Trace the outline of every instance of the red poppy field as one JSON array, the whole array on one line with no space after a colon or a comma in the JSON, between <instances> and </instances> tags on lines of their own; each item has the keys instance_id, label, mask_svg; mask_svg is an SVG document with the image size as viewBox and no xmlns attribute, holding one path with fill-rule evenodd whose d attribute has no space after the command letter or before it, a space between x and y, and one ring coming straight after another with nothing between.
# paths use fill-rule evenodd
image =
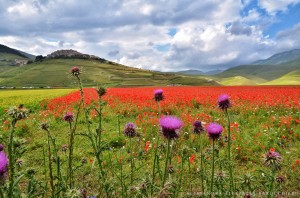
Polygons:
<instances>
[{"instance_id":1,"label":"red poppy field","mask_svg":"<svg viewBox=\"0 0 300 198\"><path fill-rule=\"evenodd\" d=\"M13 167L7 167L6 181L3 185L3 194L27 194L30 187L33 196L68 197L75 195L79 197L236 197L300 197L300 154L299 150L300 130L300 86L292 86L193 87L180 87L109 88L85 88L51 100L43 100L37 110L30 112L19 106L2 117L1 136L5 152L8 153L9 135L13 132L15 142L19 142L19 146L13 147L14 154L10 155L17 164L14 168L14 182L18 175L25 174L10 193L11 171ZM220 107L218 99L221 94L228 94L230 106ZM211 135L210 123L218 124L222 129L217 137ZM174 122L166 127L161 120L169 116L180 124L174 128ZM157 100L154 90L162 89L163 98ZM197 134L195 121L199 121L201 129ZM14 115L22 115L29 114L18 120ZM30 175L28 171L33 169L35 173ZM167 133L175 133L168 137Z\"/></svg>"}]
</instances>

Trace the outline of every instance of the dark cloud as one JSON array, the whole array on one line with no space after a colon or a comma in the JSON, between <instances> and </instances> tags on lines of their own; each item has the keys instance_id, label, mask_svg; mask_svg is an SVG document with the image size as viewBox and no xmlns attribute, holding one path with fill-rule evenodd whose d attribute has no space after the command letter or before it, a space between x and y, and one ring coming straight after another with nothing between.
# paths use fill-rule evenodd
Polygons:
<instances>
[{"instance_id":1,"label":"dark cloud","mask_svg":"<svg viewBox=\"0 0 300 198\"><path fill-rule=\"evenodd\" d=\"M231 25L228 29L229 32L234 35L245 35L250 36L252 33L252 28L249 26L245 24L241 24L243 23L236 21L238 22L233 22Z\"/></svg>"},{"instance_id":2,"label":"dark cloud","mask_svg":"<svg viewBox=\"0 0 300 198\"><path fill-rule=\"evenodd\" d=\"M111 57L114 57L118 55L119 53L119 51L117 50L113 50L115 51L111 51L107 54Z\"/></svg>"}]
</instances>

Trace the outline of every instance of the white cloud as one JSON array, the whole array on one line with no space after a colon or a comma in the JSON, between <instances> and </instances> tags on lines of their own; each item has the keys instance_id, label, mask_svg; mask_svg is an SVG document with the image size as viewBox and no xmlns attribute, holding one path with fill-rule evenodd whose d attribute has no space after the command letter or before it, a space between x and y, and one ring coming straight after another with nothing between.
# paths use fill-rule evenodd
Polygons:
<instances>
[{"instance_id":1,"label":"white cloud","mask_svg":"<svg viewBox=\"0 0 300 198\"><path fill-rule=\"evenodd\" d=\"M0 0L0 43L37 55L41 54L46 55L57 49L72 49L95 55L124 64L148 69L170 71L190 68L206 70L214 70L213 66L224 68L238 64L250 62L291 46L299 46L299 40L296 36L297 27L291 30L279 33L273 40L263 35L263 25L256 25L263 17L257 8L250 9L241 17L241 11L250 4L251 0L244 1L228 0L205 0L201 1L189 0L170 0L166 1L160 0L103 0L101 4L96 0L83 1L75 0L18 0L10 1ZM260 0L259 5L270 13L275 13L279 11L283 11L300 0L274 1ZM168 35L171 29L176 30L172 35Z\"/></svg>"},{"instance_id":2,"label":"white cloud","mask_svg":"<svg viewBox=\"0 0 300 198\"><path fill-rule=\"evenodd\" d=\"M294 5L300 2L300 0L259 0L259 5L266 10L269 14L273 15L280 11L284 11L283 12L287 11L289 5Z\"/></svg>"}]
</instances>

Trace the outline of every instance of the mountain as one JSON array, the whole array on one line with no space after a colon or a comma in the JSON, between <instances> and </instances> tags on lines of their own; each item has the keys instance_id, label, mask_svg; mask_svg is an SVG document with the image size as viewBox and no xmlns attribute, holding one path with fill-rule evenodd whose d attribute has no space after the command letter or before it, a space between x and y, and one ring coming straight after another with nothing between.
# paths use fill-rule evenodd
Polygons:
<instances>
[{"instance_id":1,"label":"mountain","mask_svg":"<svg viewBox=\"0 0 300 198\"><path fill-rule=\"evenodd\" d=\"M27 55L25 54L30 55L26 53L0 44L0 73L13 69L17 66L18 66L26 64L30 60Z\"/></svg>"},{"instance_id":2,"label":"mountain","mask_svg":"<svg viewBox=\"0 0 300 198\"><path fill-rule=\"evenodd\" d=\"M69 73L72 66L78 66L82 72L81 77L82 81L85 86L97 86L97 84L104 84L110 87L148 86L186 85L203 85L207 86L212 85L220 85L217 81L212 78L197 76L189 76L180 74L157 72L135 68L129 67L100 58L96 56L81 53L74 50L58 50L48 55L41 60L19 67L15 67L7 71L0 72L0 87L70 87L78 86L76 78L73 78Z\"/></svg>"},{"instance_id":3,"label":"mountain","mask_svg":"<svg viewBox=\"0 0 300 198\"><path fill-rule=\"evenodd\" d=\"M231 68L228 69L223 72L216 75L214 76L223 78L225 77L240 76L249 77L254 76L259 77L266 80L273 80L282 76L290 72L300 69L300 57L299 59L284 63L276 65L243 65Z\"/></svg>"},{"instance_id":4,"label":"mountain","mask_svg":"<svg viewBox=\"0 0 300 198\"><path fill-rule=\"evenodd\" d=\"M212 75L217 74L222 72L224 70L213 70L206 72L205 72L198 70L182 70L184 71L179 71L174 73L179 73L189 75Z\"/></svg>"},{"instance_id":5,"label":"mountain","mask_svg":"<svg viewBox=\"0 0 300 198\"><path fill-rule=\"evenodd\" d=\"M7 46L0 44L0 54L3 54L1 55L5 54L16 55L18 57L28 59L34 59L35 56L19 50L11 48Z\"/></svg>"},{"instance_id":6,"label":"mountain","mask_svg":"<svg viewBox=\"0 0 300 198\"><path fill-rule=\"evenodd\" d=\"M276 65L281 64L292 61L298 59L300 59L300 49L292 49L294 50L287 51L280 53L274 55L266 59L262 60L258 60L250 64L255 65Z\"/></svg>"}]
</instances>

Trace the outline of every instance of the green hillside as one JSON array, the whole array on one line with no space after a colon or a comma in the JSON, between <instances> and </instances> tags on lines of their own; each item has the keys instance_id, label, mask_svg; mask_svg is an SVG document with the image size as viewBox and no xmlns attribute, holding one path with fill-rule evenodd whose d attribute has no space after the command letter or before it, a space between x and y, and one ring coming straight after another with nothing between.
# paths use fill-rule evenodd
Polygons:
<instances>
[{"instance_id":1,"label":"green hillside","mask_svg":"<svg viewBox=\"0 0 300 198\"><path fill-rule=\"evenodd\" d=\"M258 84L266 82L266 80L256 77L247 78L242 76L235 76L233 77L225 78L221 80L221 84L223 85L230 86L247 85L258 85Z\"/></svg>"},{"instance_id":2,"label":"green hillside","mask_svg":"<svg viewBox=\"0 0 300 198\"><path fill-rule=\"evenodd\" d=\"M269 81L272 80L276 79L290 72L300 69L300 59L299 59L285 63L277 65L243 65L231 68L219 74L215 75L215 77L224 78L226 78L234 76L242 76L246 78L252 77L250 76L255 76Z\"/></svg>"},{"instance_id":3,"label":"green hillside","mask_svg":"<svg viewBox=\"0 0 300 198\"><path fill-rule=\"evenodd\" d=\"M300 85L300 70L296 70L296 71L291 72L281 77L271 81L264 83L261 84L264 85Z\"/></svg>"},{"instance_id":4,"label":"green hillside","mask_svg":"<svg viewBox=\"0 0 300 198\"><path fill-rule=\"evenodd\" d=\"M133 68L110 62L102 62L98 60L70 59L46 59L42 62L36 62L20 67L16 67L13 69L0 73L0 86L31 87L71 87L76 85L76 79L71 77L69 73L72 66L78 66L82 71L82 79L85 86L95 86L98 84L105 84L108 86L141 86L164 85L219 85L216 81L210 78L198 76L194 77L175 74L155 72Z\"/></svg>"}]
</instances>

